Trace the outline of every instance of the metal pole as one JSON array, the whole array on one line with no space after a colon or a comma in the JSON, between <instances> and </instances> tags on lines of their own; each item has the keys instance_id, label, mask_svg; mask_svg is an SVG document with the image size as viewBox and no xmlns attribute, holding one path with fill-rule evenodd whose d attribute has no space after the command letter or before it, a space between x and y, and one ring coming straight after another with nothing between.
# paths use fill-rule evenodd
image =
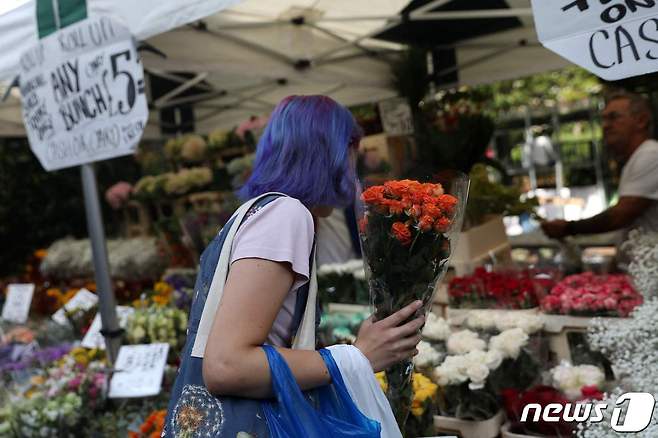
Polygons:
<instances>
[{"instance_id":1,"label":"metal pole","mask_svg":"<svg viewBox=\"0 0 658 438\"><path fill-rule=\"evenodd\" d=\"M112 289L104 230L101 213L95 171L92 164L81 164L81 173L84 199L88 230L91 242L97 291L99 299L99 309L102 325L102 332L105 338L106 350L109 362L113 365L121 343L121 332L117 317L115 296Z\"/></svg>"}]
</instances>

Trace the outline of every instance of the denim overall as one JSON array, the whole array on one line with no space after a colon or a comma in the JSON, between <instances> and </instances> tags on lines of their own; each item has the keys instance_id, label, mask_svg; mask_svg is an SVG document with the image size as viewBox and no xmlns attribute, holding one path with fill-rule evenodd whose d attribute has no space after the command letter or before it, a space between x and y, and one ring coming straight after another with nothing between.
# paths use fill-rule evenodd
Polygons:
<instances>
[{"instance_id":1,"label":"denim overall","mask_svg":"<svg viewBox=\"0 0 658 438\"><path fill-rule=\"evenodd\" d=\"M235 220L234 215L200 256L200 269L195 286L195 298L191 308L186 343L182 352L181 365L172 392L162 436L171 438L214 437L226 437L235 438L241 432L239 438L246 437L245 433L255 438L264 438L270 436L263 412L261 400L225 396L217 397L209 393L204 384L202 374L202 359L191 355L206 300L215 271L228 231ZM306 305L308 294L308 282L298 290L293 322L294 332L299 327ZM265 196L254 204L245 218L282 195L275 194Z\"/></svg>"}]
</instances>

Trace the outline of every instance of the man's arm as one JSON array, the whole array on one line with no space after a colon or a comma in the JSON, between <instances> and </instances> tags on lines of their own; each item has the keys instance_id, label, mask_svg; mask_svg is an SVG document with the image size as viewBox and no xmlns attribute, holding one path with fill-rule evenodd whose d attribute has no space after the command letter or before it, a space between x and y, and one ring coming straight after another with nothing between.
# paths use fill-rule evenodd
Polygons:
<instances>
[{"instance_id":1,"label":"man's arm","mask_svg":"<svg viewBox=\"0 0 658 438\"><path fill-rule=\"evenodd\" d=\"M548 237L559 239L569 235L584 234L598 234L622 229L631 225L654 201L647 198L626 196L620 198L616 205L591 218L582 220L569 222L562 220L549 221L542 224L542 228Z\"/></svg>"}]
</instances>

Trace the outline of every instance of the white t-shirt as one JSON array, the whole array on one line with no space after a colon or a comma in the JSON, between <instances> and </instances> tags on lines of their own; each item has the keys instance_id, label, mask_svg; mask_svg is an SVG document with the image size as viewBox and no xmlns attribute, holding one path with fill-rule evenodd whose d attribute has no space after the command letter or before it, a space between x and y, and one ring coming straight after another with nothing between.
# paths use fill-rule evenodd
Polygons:
<instances>
[{"instance_id":1,"label":"white t-shirt","mask_svg":"<svg viewBox=\"0 0 658 438\"><path fill-rule=\"evenodd\" d=\"M629 228L632 229L641 227L648 232L658 232L658 141L650 139L644 142L637 148L623 168L619 186L619 197L641 197L655 201L651 205Z\"/></svg>"},{"instance_id":2,"label":"white t-shirt","mask_svg":"<svg viewBox=\"0 0 658 438\"><path fill-rule=\"evenodd\" d=\"M298 289L308 281L310 269L309 262L314 239L314 222L310 211L298 200L291 197L280 197L252 213L245 218L234 238L232 245L230 263L243 258L257 258L280 262L288 262L297 277L283 303L267 339L268 344L283 347L290 347L292 340L292 326Z\"/></svg>"},{"instance_id":3,"label":"white t-shirt","mask_svg":"<svg viewBox=\"0 0 658 438\"><path fill-rule=\"evenodd\" d=\"M317 262L318 266L331 263L343 263L358 257L354 250L350 233L343 210L335 208L329 217L318 219L317 232Z\"/></svg>"}]
</instances>

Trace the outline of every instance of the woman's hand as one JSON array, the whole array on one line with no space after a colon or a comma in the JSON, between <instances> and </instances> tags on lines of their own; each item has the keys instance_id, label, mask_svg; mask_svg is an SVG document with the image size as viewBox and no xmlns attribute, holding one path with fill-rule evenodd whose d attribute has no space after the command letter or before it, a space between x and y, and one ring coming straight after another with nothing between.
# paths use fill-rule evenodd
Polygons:
<instances>
[{"instance_id":1,"label":"woman's hand","mask_svg":"<svg viewBox=\"0 0 658 438\"><path fill-rule=\"evenodd\" d=\"M362 325L354 344L366 357L370 362L375 373L381 371L400 361L413 357L417 354L416 346L421 341L420 330L426 320L423 315L403 325L400 325L422 307L422 301L416 301L381 321L373 322L372 317L368 318Z\"/></svg>"}]
</instances>

